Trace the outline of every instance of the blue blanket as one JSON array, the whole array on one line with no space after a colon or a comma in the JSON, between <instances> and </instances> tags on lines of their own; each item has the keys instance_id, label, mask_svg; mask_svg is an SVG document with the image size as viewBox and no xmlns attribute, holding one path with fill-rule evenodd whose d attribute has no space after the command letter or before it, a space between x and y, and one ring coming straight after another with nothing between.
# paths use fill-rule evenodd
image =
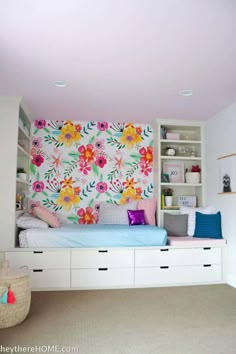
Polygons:
<instances>
[{"instance_id":1,"label":"blue blanket","mask_svg":"<svg viewBox=\"0 0 236 354\"><path fill-rule=\"evenodd\" d=\"M105 225L97 224L95 225L65 225L60 228L38 229L29 229L24 232L24 237L26 237L26 243L28 247L56 247L70 248L79 247L85 248L96 247L114 247L161 246L166 245L167 241L167 232L162 228L150 225L140 225L136 226L122 225Z\"/></svg>"}]
</instances>

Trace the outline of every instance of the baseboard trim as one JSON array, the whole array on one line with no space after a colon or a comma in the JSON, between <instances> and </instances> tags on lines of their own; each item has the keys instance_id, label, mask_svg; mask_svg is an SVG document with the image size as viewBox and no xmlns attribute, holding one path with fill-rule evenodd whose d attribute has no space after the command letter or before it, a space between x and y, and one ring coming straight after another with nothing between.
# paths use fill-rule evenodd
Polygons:
<instances>
[{"instance_id":1,"label":"baseboard trim","mask_svg":"<svg viewBox=\"0 0 236 354\"><path fill-rule=\"evenodd\" d=\"M228 275L226 281L229 285L235 288L236 288L236 276L230 275Z\"/></svg>"}]
</instances>

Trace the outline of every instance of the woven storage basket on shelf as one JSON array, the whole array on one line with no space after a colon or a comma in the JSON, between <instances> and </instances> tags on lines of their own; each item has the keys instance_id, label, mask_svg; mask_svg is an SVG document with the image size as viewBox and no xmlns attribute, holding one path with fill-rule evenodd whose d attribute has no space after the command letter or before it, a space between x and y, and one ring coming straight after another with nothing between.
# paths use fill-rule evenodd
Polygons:
<instances>
[{"instance_id":1,"label":"woven storage basket on shelf","mask_svg":"<svg viewBox=\"0 0 236 354\"><path fill-rule=\"evenodd\" d=\"M18 324L22 322L26 317L29 311L31 300L31 285L28 268L24 267L19 269L10 269L7 262L4 262L3 268L0 269L0 297L10 286L10 290L14 293L15 301L14 303L0 303L0 328L5 328L13 326Z\"/></svg>"}]
</instances>

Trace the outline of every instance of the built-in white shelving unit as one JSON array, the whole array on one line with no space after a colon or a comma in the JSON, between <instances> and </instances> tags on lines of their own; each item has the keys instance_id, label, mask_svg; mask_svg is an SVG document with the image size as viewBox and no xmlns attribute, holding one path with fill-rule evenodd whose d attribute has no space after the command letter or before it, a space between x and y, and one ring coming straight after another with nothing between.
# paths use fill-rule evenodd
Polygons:
<instances>
[{"instance_id":1,"label":"built-in white shelving unit","mask_svg":"<svg viewBox=\"0 0 236 354\"><path fill-rule=\"evenodd\" d=\"M178 196L196 196L197 206L202 206L204 203L204 149L203 145L204 133L204 126L202 122L188 121L158 120L156 132L157 135L155 153L157 166L156 190L158 203L157 212L157 221L159 226L163 226L163 215L165 212L172 213L179 213ZM186 183L185 173L187 170L191 171L192 166L196 166L197 164L201 170L199 183ZM166 208L162 197L164 189L171 188L173 191L173 202L171 208ZM163 174L168 175L169 181L163 181ZM168 135L175 136L174 138L168 138ZM170 148L173 155L169 155ZM176 182L175 177L180 179ZM179 177L174 176L175 172Z\"/></svg>"},{"instance_id":2,"label":"built-in white shelving unit","mask_svg":"<svg viewBox=\"0 0 236 354\"><path fill-rule=\"evenodd\" d=\"M0 143L0 157L1 163L0 186L0 202L2 206L0 216L1 229L0 240L0 249L7 248L11 248L16 246L16 225L15 220L24 210L16 210L16 193L22 194L27 192L29 187L29 170L30 154L31 132L31 115L27 107L21 97L0 97L0 114L2 125L2 133ZM26 180L17 176L17 168L23 168L25 171L27 176Z\"/></svg>"}]
</instances>

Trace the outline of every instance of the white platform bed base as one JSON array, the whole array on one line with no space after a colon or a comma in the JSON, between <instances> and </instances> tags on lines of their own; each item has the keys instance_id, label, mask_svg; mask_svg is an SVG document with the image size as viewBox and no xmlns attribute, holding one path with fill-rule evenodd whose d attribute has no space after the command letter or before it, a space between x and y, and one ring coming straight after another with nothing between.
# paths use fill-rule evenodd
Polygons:
<instances>
[{"instance_id":1,"label":"white platform bed base","mask_svg":"<svg viewBox=\"0 0 236 354\"><path fill-rule=\"evenodd\" d=\"M19 249L7 250L5 253L5 258L10 261L11 266L18 267L27 265L30 269L32 281L32 286L33 290L60 290L93 289L135 288L150 287L173 286L203 284L213 284L222 282L222 249L226 242L212 242L208 240L205 244L190 242L184 245L180 242L176 246L148 247L99 248L43 249Z\"/></svg>"}]
</instances>

